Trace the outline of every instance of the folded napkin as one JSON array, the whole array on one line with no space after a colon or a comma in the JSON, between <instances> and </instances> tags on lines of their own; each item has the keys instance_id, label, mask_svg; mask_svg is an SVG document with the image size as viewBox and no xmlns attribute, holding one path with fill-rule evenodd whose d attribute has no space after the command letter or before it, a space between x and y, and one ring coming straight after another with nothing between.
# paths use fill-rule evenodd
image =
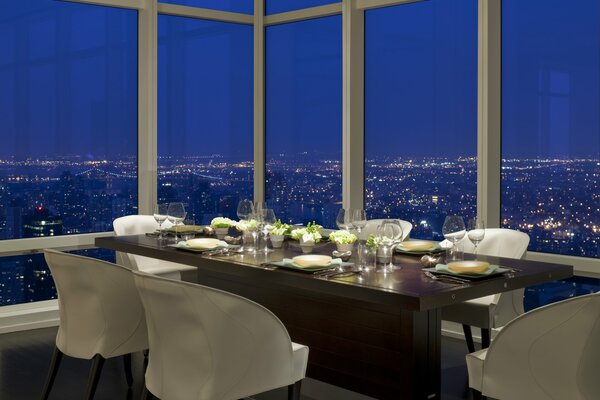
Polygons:
<instances>
[{"instance_id":1,"label":"folded napkin","mask_svg":"<svg viewBox=\"0 0 600 400\"><path fill-rule=\"evenodd\" d=\"M483 275L483 276L492 274L494 272L499 268L501 268L497 265L490 265L488 269L484 272L473 272L469 273L465 272L457 272L453 271L448 268L447 264L438 264L435 266L435 270L437 271L458 275Z\"/></svg>"},{"instance_id":2,"label":"folded napkin","mask_svg":"<svg viewBox=\"0 0 600 400\"><path fill-rule=\"evenodd\" d=\"M450 241L446 239L439 243L440 247L442 247L444 249L448 249L453 247L453 243Z\"/></svg>"}]
</instances>

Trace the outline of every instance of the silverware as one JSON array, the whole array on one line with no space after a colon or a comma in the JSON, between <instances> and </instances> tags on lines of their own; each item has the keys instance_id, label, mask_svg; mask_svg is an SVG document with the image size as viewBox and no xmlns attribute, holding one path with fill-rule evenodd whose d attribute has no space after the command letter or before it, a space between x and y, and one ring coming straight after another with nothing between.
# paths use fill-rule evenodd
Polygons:
<instances>
[{"instance_id":1,"label":"silverware","mask_svg":"<svg viewBox=\"0 0 600 400\"><path fill-rule=\"evenodd\" d=\"M471 284L471 281L463 278L446 275L436 275L429 271L424 270L423 273L428 277L433 280L440 281L445 281L451 283L463 284L467 285Z\"/></svg>"},{"instance_id":2,"label":"silverware","mask_svg":"<svg viewBox=\"0 0 600 400\"><path fill-rule=\"evenodd\" d=\"M352 270L350 271L345 271L328 274L323 275L319 275L318 277L327 279L336 278L349 277L349 276L361 274L361 271L356 271Z\"/></svg>"}]
</instances>

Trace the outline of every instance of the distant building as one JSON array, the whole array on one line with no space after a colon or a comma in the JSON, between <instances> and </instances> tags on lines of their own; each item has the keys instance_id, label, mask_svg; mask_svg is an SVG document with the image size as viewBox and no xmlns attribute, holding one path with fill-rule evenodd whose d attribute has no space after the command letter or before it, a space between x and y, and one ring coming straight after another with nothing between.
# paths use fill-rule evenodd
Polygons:
<instances>
[{"instance_id":1,"label":"distant building","mask_svg":"<svg viewBox=\"0 0 600 400\"><path fill-rule=\"evenodd\" d=\"M63 227L63 223L62 218L50 215L50 211L42 206L37 206L30 215L26 217L23 227L23 237L28 238L54 236L62 235Z\"/></svg>"}]
</instances>

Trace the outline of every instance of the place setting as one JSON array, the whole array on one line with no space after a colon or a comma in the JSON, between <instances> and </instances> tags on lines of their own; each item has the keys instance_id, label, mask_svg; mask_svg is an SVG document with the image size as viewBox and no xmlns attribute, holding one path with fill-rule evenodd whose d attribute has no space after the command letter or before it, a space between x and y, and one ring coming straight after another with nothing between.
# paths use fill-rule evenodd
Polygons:
<instances>
[{"instance_id":1,"label":"place setting","mask_svg":"<svg viewBox=\"0 0 600 400\"><path fill-rule=\"evenodd\" d=\"M470 218L466 227L462 216L452 215L446 217L442 230L447 242L437 246L447 253L443 256L437 251L437 255L424 255L421 260L424 266L423 273L433 280L449 281L455 283L466 283L499 276L509 273L515 273L514 269L492 264L486 261L477 260L477 247L485 239L485 225L482 219L478 217ZM466 236L474 247L474 260L464 260L464 253L459 249L459 244Z\"/></svg>"}]
</instances>

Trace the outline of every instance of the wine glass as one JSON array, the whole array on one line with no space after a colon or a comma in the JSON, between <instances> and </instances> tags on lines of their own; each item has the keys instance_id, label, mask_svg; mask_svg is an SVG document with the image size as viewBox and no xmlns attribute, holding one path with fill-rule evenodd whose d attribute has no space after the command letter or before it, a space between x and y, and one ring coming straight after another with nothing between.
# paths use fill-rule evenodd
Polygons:
<instances>
[{"instance_id":1,"label":"wine glass","mask_svg":"<svg viewBox=\"0 0 600 400\"><path fill-rule=\"evenodd\" d=\"M262 231L264 235L264 239L265 245L263 251L265 253L269 253L267 252L273 251L268 248L268 235L271 230L273 225L276 221L275 213L273 209L262 209L259 214L259 222Z\"/></svg>"},{"instance_id":2,"label":"wine glass","mask_svg":"<svg viewBox=\"0 0 600 400\"><path fill-rule=\"evenodd\" d=\"M266 202L264 202L256 201L258 202L254 202L254 211L258 214L260 214L261 210L266 209L268 209L268 206Z\"/></svg>"},{"instance_id":3,"label":"wine glass","mask_svg":"<svg viewBox=\"0 0 600 400\"><path fill-rule=\"evenodd\" d=\"M249 216L253 214L254 210L254 205L252 201L248 199L242 199L238 204L237 211L237 215L240 220L248 220Z\"/></svg>"},{"instance_id":4,"label":"wine glass","mask_svg":"<svg viewBox=\"0 0 600 400\"><path fill-rule=\"evenodd\" d=\"M168 209L168 205L167 203L164 203L160 204L156 204L154 208L153 216L156 221L159 225L159 239L163 239L162 223L166 220L167 220Z\"/></svg>"},{"instance_id":5,"label":"wine glass","mask_svg":"<svg viewBox=\"0 0 600 400\"><path fill-rule=\"evenodd\" d=\"M467 235L469 239L473 244L475 248L474 250L474 254L477 255L477 249L480 242L482 242L485 236L485 224L483 219L479 217L475 217L468 220L468 230Z\"/></svg>"},{"instance_id":6,"label":"wine glass","mask_svg":"<svg viewBox=\"0 0 600 400\"><path fill-rule=\"evenodd\" d=\"M384 267L384 272L390 272L402 268L393 264L393 255L396 246L401 243L403 235L403 230L399 220L395 219L387 219L382 221L382 223L378 229L378 239L381 247L382 245L383 247L382 251L386 257L389 255L389 264Z\"/></svg>"},{"instance_id":7,"label":"wine glass","mask_svg":"<svg viewBox=\"0 0 600 400\"><path fill-rule=\"evenodd\" d=\"M336 224L340 230L346 230L348 231L353 227L352 222L352 214L350 210L348 209L341 208L338 213L336 220Z\"/></svg>"},{"instance_id":8,"label":"wine glass","mask_svg":"<svg viewBox=\"0 0 600 400\"><path fill-rule=\"evenodd\" d=\"M362 230L366 225L367 223L367 219L365 210L361 209L354 209L352 212L352 219L351 219L353 227L356 228L358 234L360 234Z\"/></svg>"},{"instance_id":9,"label":"wine glass","mask_svg":"<svg viewBox=\"0 0 600 400\"><path fill-rule=\"evenodd\" d=\"M460 259L457 248L457 244L460 240L464 238L466 231L464 222L463 217L455 215L451 215L446 217L442 228L442 232L445 238L451 242L452 242L452 246L449 250L447 257L447 261L459 260Z\"/></svg>"},{"instance_id":10,"label":"wine glass","mask_svg":"<svg viewBox=\"0 0 600 400\"><path fill-rule=\"evenodd\" d=\"M185 218L187 214L185 210L184 204L180 202L173 202L168 205L167 216L168 220L174 225L175 229L175 241L177 244L178 239L176 226L182 222Z\"/></svg>"}]
</instances>

